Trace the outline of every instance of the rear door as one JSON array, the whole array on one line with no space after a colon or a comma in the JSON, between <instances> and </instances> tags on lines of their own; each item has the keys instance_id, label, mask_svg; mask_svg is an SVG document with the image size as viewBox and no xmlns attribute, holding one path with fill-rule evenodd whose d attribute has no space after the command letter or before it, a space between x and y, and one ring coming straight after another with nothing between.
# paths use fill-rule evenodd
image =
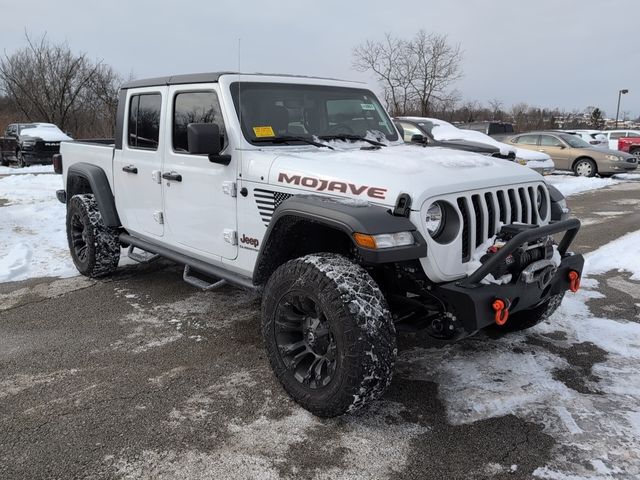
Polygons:
<instances>
[{"instance_id":1,"label":"rear door","mask_svg":"<svg viewBox=\"0 0 640 480\"><path fill-rule=\"evenodd\" d=\"M116 150L114 156L114 172L115 194L118 211L126 228L132 232L142 236L160 237L164 236L164 215L162 209L162 195L161 172L165 131L163 119L166 114L165 100L167 93L167 87L147 87L128 92L125 116L123 147L121 151Z\"/></svg>"},{"instance_id":2,"label":"rear door","mask_svg":"<svg viewBox=\"0 0 640 480\"><path fill-rule=\"evenodd\" d=\"M228 144L228 136L223 133L222 143L227 148L222 152L232 154L230 165L224 165L211 162L207 155L192 155L188 153L187 129L188 123L216 123L224 133L225 127L217 84L177 85L169 87L168 115L165 128L169 134L166 144L163 169L164 178L163 182L164 208L168 231L166 241L183 250L187 249L190 253L210 258L236 259L237 253L237 228L235 188L237 165L237 158Z\"/></svg>"},{"instance_id":3,"label":"rear door","mask_svg":"<svg viewBox=\"0 0 640 480\"><path fill-rule=\"evenodd\" d=\"M622 132L617 131L619 132L610 132L608 133L609 143L609 148L613 150L618 150L618 140L627 136L627 132L622 131Z\"/></svg>"},{"instance_id":4,"label":"rear door","mask_svg":"<svg viewBox=\"0 0 640 480\"><path fill-rule=\"evenodd\" d=\"M569 148L558 138L552 135L545 134L547 135L540 135L540 140L539 151L548 154L554 162L556 168L567 170L571 168L572 159L571 148Z\"/></svg>"}]
</instances>

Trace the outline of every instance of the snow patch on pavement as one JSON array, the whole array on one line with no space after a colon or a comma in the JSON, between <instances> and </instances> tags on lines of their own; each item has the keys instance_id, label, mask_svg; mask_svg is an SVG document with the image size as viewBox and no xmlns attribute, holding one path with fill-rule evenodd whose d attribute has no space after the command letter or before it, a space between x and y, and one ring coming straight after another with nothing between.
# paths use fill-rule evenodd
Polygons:
<instances>
[{"instance_id":1,"label":"snow patch on pavement","mask_svg":"<svg viewBox=\"0 0 640 480\"><path fill-rule=\"evenodd\" d=\"M33 165L19 168L8 166L0 166L0 175L19 175L23 174L44 173L49 173L53 174L54 170L52 165ZM58 180L61 178L57 176Z\"/></svg>"}]
</instances>

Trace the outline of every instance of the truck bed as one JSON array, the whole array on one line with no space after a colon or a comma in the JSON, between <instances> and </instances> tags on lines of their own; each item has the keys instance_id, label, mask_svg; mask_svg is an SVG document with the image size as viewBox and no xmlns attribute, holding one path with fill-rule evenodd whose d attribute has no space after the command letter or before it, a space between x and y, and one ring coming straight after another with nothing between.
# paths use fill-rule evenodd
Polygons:
<instances>
[{"instance_id":1,"label":"truck bed","mask_svg":"<svg viewBox=\"0 0 640 480\"><path fill-rule=\"evenodd\" d=\"M114 145L112 140L85 140L69 142L63 142L60 148L60 152L62 156L63 170L63 177L65 184L65 190L67 187L66 182L68 169L73 165L77 163L86 163L95 165L101 167L106 173L112 192L114 187L113 182L113 165Z\"/></svg>"}]
</instances>

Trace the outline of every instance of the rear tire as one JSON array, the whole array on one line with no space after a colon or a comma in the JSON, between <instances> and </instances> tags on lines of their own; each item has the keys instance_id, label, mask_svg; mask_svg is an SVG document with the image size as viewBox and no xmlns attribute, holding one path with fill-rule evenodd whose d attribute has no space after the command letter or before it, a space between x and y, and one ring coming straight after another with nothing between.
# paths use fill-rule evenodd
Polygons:
<instances>
[{"instance_id":1,"label":"rear tire","mask_svg":"<svg viewBox=\"0 0 640 480\"><path fill-rule=\"evenodd\" d=\"M328 253L319 253L292 260L277 269L266 285L262 305L262 330L268 356L275 374L287 393L304 408L319 417L332 417L357 410L381 397L390 383L397 351L394 327L386 300L371 276L360 266L340 255Z\"/></svg>"},{"instance_id":2,"label":"rear tire","mask_svg":"<svg viewBox=\"0 0 640 480\"><path fill-rule=\"evenodd\" d=\"M69 202L67 210L66 226L68 242L71 256L76 267L81 274L92 278L107 275L115 271L118 265L120 256L120 243L118 237L118 232L116 228L105 226L93 194L82 194L73 196Z\"/></svg>"},{"instance_id":3,"label":"rear tire","mask_svg":"<svg viewBox=\"0 0 640 480\"><path fill-rule=\"evenodd\" d=\"M501 326L495 325L492 327L494 331L502 334L521 331L529 329L547 320L557 309L560 305L564 297L565 293L564 292L551 296L549 299L533 309L524 311L518 312L509 317L507 323Z\"/></svg>"},{"instance_id":4,"label":"rear tire","mask_svg":"<svg viewBox=\"0 0 640 480\"><path fill-rule=\"evenodd\" d=\"M573 168L574 172L576 176L591 177L595 176L597 173L597 167L596 163L592 160L587 158L583 158L576 161Z\"/></svg>"}]
</instances>

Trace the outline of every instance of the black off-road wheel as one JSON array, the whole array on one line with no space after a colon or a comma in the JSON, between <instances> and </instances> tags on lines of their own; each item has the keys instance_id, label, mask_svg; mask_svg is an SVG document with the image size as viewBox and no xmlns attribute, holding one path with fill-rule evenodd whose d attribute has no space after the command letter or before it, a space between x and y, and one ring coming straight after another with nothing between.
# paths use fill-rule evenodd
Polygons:
<instances>
[{"instance_id":1,"label":"black off-road wheel","mask_svg":"<svg viewBox=\"0 0 640 480\"><path fill-rule=\"evenodd\" d=\"M495 325L492 327L493 331L501 334L521 331L529 329L547 320L559 307L564 297L565 293L564 292L552 296L546 301L531 310L518 312L510 316L506 324L501 326Z\"/></svg>"},{"instance_id":2,"label":"black off-road wheel","mask_svg":"<svg viewBox=\"0 0 640 480\"><path fill-rule=\"evenodd\" d=\"M71 256L76 267L81 274L92 278L107 275L116 270L120 256L120 246L117 229L105 226L93 194L75 195L70 199L67 210L66 226L68 242Z\"/></svg>"},{"instance_id":3,"label":"black off-road wheel","mask_svg":"<svg viewBox=\"0 0 640 480\"><path fill-rule=\"evenodd\" d=\"M23 168L26 166L26 162L23 155L21 150L18 150L16 153L16 159L18 168Z\"/></svg>"},{"instance_id":4,"label":"black off-road wheel","mask_svg":"<svg viewBox=\"0 0 640 480\"><path fill-rule=\"evenodd\" d=\"M279 267L270 278L265 288L262 304L262 330L268 356L274 372L288 394L305 409L320 417L333 417L358 410L381 396L390 383L397 352L395 330L386 300L371 276L360 266L340 255L328 253L319 253L292 260Z\"/></svg>"}]
</instances>

